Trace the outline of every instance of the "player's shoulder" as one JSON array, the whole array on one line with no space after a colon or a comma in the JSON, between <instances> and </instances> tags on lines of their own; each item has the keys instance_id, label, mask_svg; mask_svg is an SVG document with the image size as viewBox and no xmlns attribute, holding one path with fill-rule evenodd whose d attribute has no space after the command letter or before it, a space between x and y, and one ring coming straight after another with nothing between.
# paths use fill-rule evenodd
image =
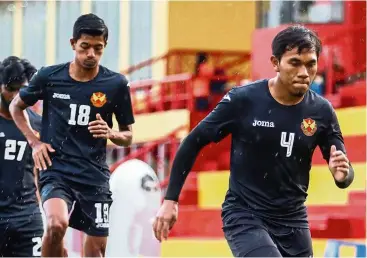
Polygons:
<instances>
[{"instance_id":1,"label":"player's shoulder","mask_svg":"<svg viewBox=\"0 0 367 258\"><path fill-rule=\"evenodd\" d=\"M307 99L305 103L305 108L309 109L313 112L315 112L321 115L324 119L328 120L332 119L335 114L335 112L334 108L332 104L329 100L315 92L311 90L310 89L307 93Z\"/></svg>"},{"instance_id":2,"label":"player's shoulder","mask_svg":"<svg viewBox=\"0 0 367 258\"><path fill-rule=\"evenodd\" d=\"M100 65L100 66L102 77L101 79L106 80L112 80L114 83L115 84L121 87L124 87L129 86L129 83L126 77L122 74L111 70L104 66Z\"/></svg>"},{"instance_id":3,"label":"player's shoulder","mask_svg":"<svg viewBox=\"0 0 367 258\"><path fill-rule=\"evenodd\" d=\"M60 63L62 64L58 64L49 66L44 66L39 69L36 73L35 75L41 76L46 78L54 74L64 70L67 69L68 69L68 63Z\"/></svg>"},{"instance_id":4,"label":"player's shoulder","mask_svg":"<svg viewBox=\"0 0 367 258\"><path fill-rule=\"evenodd\" d=\"M264 89L267 85L268 84L268 80L266 79L262 79L264 80L259 80L242 85L236 86L231 89L231 93L236 99L241 100L247 99L251 99L255 97L260 94L264 94Z\"/></svg>"},{"instance_id":5,"label":"player's shoulder","mask_svg":"<svg viewBox=\"0 0 367 258\"><path fill-rule=\"evenodd\" d=\"M330 101L324 97L310 89L307 94L308 95L307 98L308 98L307 103L308 106L312 106L318 109L324 110L328 112L332 112L334 109Z\"/></svg>"}]
</instances>

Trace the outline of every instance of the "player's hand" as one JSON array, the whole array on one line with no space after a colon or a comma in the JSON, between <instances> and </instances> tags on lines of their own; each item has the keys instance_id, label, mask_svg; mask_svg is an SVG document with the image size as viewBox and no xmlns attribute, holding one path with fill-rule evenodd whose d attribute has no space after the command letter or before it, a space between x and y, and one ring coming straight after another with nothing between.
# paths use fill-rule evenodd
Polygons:
<instances>
[{"instance_id":1,"label":"player's hand","mask_svg":"<svg viewBox=\"0 0 367 258\"><path fill-rule=\"evenodd\" d=\"M330 150L329 169L331 172L333 176L336 181L341 182L345 180L349 173L349 161L345 154L341 151L336 149L336 145L332 145Z\"/></svg>"},{"instance_id":2,"label":"player's hand","mask_svg":"<svg viewBox=\"0 0 367 258\"><path fill-rule=\"evenodd\" d=\"M100 138L109 139L111 135L111 128L109 128L108 123L104 121L99 113L97 113L96 116L96 120L89 123L89 127L88 128L89 132L93 135L94 138Z\"/></svg>"},{"instance_id":3,"label":"player's hand","mask_svg":"<svg viewBox=\"0 0 367 258\"><path fill-rule=\"evenodd\" d=\"M55 152L55 150L50 146L52 145L39 141L38 141L33 144L32 145L32 156L34 161L35 167L39 170L47 170L47 165L52 167L52 163L50 158L48 152Z\"/></svg>"},{"instance_id":4,"label":"player's hand","mask_svg":"<svg viewBox=\"0 0 367 258\"><path fill-rule=\"evenodd\" d=\"M169 232L170 231L177 220L178 216L178 203L174 201L166 200L165 199L161 207L158 212L153 224L153 229L156 239L161 242L163 240L161 239L167 240Z\"/></svg>"}]
</instances>

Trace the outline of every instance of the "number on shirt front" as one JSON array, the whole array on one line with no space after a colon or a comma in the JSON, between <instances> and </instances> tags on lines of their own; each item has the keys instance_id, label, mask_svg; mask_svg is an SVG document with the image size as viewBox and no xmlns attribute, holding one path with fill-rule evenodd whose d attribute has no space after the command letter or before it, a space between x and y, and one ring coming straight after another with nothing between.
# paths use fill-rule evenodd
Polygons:
<instances>
[{"instance_id":1,"label":"number on shirt front","mask_svg":"<svg viewBox=\"0 0 367 258\"><path fill-rule=\"evenodd\" d=\"M6 160L14 160L21 161L23 157L27 144L27 142L25 141L19 141L8 139L7 139L5 143L5 147L4 158Z\"/></svg>"},{"instance_id":2,"label":"number on shirt front","mask_svg":"<svg viewBox=\"0 0 367 258\"><path fill-rule=\"evenodd\" d=\"M287 148L286 157L290 157L292 155L292 151L294 142L295 133L291 133L287 134L287 132L282 132L281 135L281 143L280 141L281 146Z\"/></svg>"},{"instance_id":3,"label":"number on shirt front","mask_svg":"<svg viewBox=\"0 0 367 258\"><path fill-rule=\"evenodd\" d=\"M95 223L108 223L109 221L109 205L108 203L104 203L102 206L102 203L95 203L96 212L96 216ZM102 209L103 207L103 211Z\"/></svg>"},{"instance_id":4,"label":"number on shirt front","mask_svg":"<svg viewBox=\"0 0 367 258\"><path fill-rule=\"evenodd\" d=\"M78 107L77 104L70 104L71 113L70 114L70 118L68 122L71 125L79 125L84 126L88 124L89 122L90 110L90 106L88 105L80 105L78 109Z\"/></svg>"}]
</instances>

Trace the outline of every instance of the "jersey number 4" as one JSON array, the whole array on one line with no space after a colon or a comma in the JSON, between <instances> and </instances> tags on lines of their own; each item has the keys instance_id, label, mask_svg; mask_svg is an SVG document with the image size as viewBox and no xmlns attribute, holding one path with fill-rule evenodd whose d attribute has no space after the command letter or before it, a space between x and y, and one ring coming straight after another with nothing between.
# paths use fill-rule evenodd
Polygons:
<instances>
[{"instance_id":1,"label":"jersey number 4","mask_svg":"<svg viewBox=\"0 0 367 258\"><path fill-rule=\"evenodd\" d=\"M25 141L18 141L10 139L7 139L5 143L5 149L4 156L4 160L14 160L21 161L23 157L27 144L27 142Z\"/></svg>"},{"instance_id":2,"label":"jersey number 4","mask_svg":"<svg viewBox=\"0 0 367 258\"><path fill-rule=\"evenodd\" d=\"M292 151L294 142L295 133L289 133L289 137L287 136L287 132L282 132L281 135L281 140L280 145L283 147L287 148L286 157L290 157L292 155Z\"/></svg>"},{"instance_id":3,"label":"jersey number 4","mask_svg":"<svg viewBox=\"0 0 367 258\"><path fill-rule=\"evenodd\" d=\"M80 104L79 109L77 104L70 104L69 106L71 110L70 117L68 123L71 125L78 125L83 126L88 125L90 116L90 111L91 109L89 105L81 105Z\"/></svg>"}]
</instances>

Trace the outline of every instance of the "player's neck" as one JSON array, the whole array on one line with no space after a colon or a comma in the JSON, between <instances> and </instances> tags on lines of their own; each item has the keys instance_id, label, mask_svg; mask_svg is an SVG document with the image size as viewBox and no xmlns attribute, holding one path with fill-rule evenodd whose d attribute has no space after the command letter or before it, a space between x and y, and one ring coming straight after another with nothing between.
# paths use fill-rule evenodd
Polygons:
<instances>
[{"instance_id":1,"label":"player's neck","mask_svg":"<svg viewBox=\"0 0 367 258\"><path fill-rule=\"evenodd\" d=\"M75 63L75 61L74 61L70 63L69 72L69 76L70 74L71 78L77 81L83 82L87 82L92 80L98 75L99 69L99 65L92 69L86 69Z\"/></svg>"},{"instance_id":2,"label":"player's neck","mask_svg":"<svg viewBox=\"0 0 367 258\"><path fill-rule=\"evenodd\" d=\"M279 79L280 78L276 77L269 80L268 85L270 93L275 100L279 103L283 105L289 106L298 104L299 103L303 100L303 95L302 97L298 97L290 95L286 88Z\"/></svg>"}]
</instances>

